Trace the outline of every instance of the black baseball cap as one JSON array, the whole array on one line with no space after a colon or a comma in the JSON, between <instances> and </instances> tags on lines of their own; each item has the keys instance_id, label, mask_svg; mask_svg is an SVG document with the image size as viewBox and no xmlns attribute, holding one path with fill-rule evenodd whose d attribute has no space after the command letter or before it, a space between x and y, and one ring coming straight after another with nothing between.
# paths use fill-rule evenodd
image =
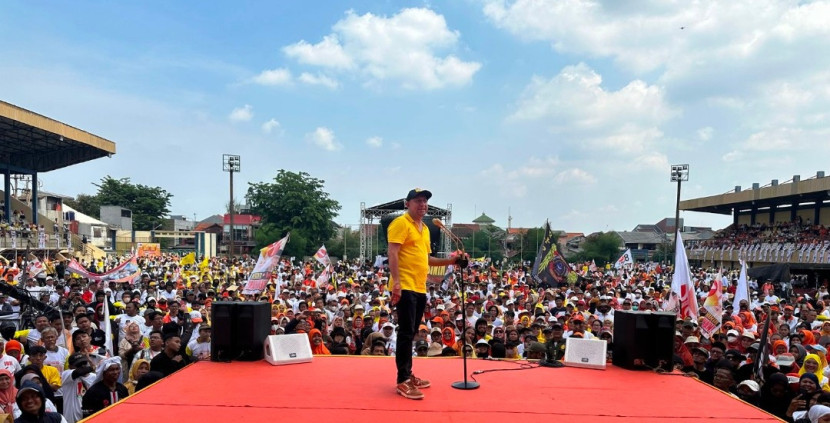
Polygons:
<instances>
[{"instance_id":1,"label":"black baseball cap","mask_svg":"<svg viewBox=\"0 0 830 423\"><path fill-rule=\"evenodd\" d=\"M423 196L427 199L430 199L432 197L432 193L429 191L424 189L418 188L416 188L409 191L406 198L406 202L418 196Z\"/></svg>"}]
</instances>

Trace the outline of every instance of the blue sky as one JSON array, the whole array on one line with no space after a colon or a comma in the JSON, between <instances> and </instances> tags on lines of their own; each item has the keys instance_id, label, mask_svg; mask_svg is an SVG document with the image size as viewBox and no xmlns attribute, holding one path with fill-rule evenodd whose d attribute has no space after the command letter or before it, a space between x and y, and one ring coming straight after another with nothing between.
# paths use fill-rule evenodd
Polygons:
<instances>
[{"instance_id":1,"label":"blue sky","mask_svg":"<svg viewBox=\"0 0 830 423\"><path fill-rule=\"evenodd\" d=\"M0 98L117 142L117 155L41 175L46 190L72 195L96 191L92 183L107 175L165 188L173 194L172 213L203 218L222 211L227 199L227 174L220 171L223 152L242 155L242 170L234 187L240 200L248 182L268 181L280 168L306 172L326 181L325 188L343 207L337 222L356 225L361 201L370 206L402 197L412 186L432 189L434 205L452 204L455 222L468 222L483 211L506 227L509 209L515 226L539 226L548 218L554 227L570 231L627 230L674 214L675 186L669 182L669 164L690 163L691 177L681 198L720 194L733 188L826 170L830 114L830 56L818 53L830 49L830 4L826 1L637 1L633 2L468 0L439 2L251 2L217 3L149 2L115 3L89 2L38 3L7 1L0 8ZM723 228L730 218L684 212L687 224Z\"/></svg>"}]
</instances>

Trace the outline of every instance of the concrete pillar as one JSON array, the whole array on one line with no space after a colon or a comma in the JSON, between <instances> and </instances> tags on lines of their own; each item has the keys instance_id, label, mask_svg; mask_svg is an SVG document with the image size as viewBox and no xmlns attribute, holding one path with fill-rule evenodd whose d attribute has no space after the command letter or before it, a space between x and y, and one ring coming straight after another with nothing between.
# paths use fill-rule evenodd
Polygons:
<instances>
[{"instance_id":1,"label":"concrete pillar","mask_svg":"<svg viewBox=\"0 0 830 423\"><path fill-rule=\"evenodd\" d=\"M8 168L3 171L4 177L4 214L6 221L11 221L11 216L12 212L11 207L11 195L10 191L11 187L11 173Z\"/></svg>"},{"instance_id":2,"label":"concrete pillar","mask_svg":"<svg viewBox=\"0 0 830 423\"><path fill-rule=\"evenodd\" d=\"M40 224L39 223L38 212L38 181L37 172L33 172L31 176L32 176L32 186L31 190L32 194L32 202L31 206L32 210L32 223L36 225Z\"/></svg>"}]
</instances>

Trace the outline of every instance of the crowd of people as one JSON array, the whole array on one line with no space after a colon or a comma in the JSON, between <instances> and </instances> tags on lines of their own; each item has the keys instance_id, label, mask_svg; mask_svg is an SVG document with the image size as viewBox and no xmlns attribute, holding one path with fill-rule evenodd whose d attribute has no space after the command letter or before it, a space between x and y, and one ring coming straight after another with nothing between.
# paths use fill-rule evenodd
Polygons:
<instances>
[{"instance_id":1,"label":"crowd of people","mask_svg":"<svg viewBox=\"0 0 830 423\"><path fill-rule=\"evenodd\" d=\"M777 262L830 263L830 237L827 229L824 225L812 224L809 219L805 221L799 219L794 222L777 222L773 224L757 223L753 225L739 224L717 232L712 239L690 242L690 256L703 260L721 260L737 253L740 258L750 261Z\"/></svg>"},{"instance_id":2,"label":"crowd of people","mask_svg":"<svg viewBox=\"0 0 830 423\"><path fill-rule=\"evenodd\" d=\"M182 267L178 256L165 254L160 257L139 259L142 276L131 284L102 283L76 277L60 263L20 286L51 307L33 320L34 328L17 328L13 319L26 304L18 298L0 297L0 332L4 343L0 360L0 411L31 422L50 414L71 423L100 410L191 363L210 359L210 312L213 301L258 301L271 303L271 334L306 333L314 354L370 355L452 356L557 362L564 357L567 337L600 339L607 341L610 361L614 342L614 313L620 310L661 310L670 292L671 270L654 263L641 263L630 269L598 269L588 263L570 265L579 276L575 282L558 286L541 286L534 282L527 263L498 268L490 264L459 269L427 287L425 313L410 348L400 349L397 339L399 325L396 307L392 307L388 267L354 261L333 263L328 278L320 278L322 267L313 259L302 261L283 258L263 293L244 294L245 281L255 265L254 258L214 258ZM802 421L830 405L830 367L826 357L830 342L830 293L825 280L816 295L784 296L771 281L750 281L752 291L746 300L734 305L738 272L726 272L722 277L724 288L723 326L712 336L703 336L698 319L678 319L674 348L674 368L789 421ZM692 269L698 298L705 298L718 274L716 269ZM760 347L759 340L766 330L770 360L763 365L763 378L752 371ZM106 271L127 258L122 256L82 263L86 268Z\"/></svg>"}]
</instances>

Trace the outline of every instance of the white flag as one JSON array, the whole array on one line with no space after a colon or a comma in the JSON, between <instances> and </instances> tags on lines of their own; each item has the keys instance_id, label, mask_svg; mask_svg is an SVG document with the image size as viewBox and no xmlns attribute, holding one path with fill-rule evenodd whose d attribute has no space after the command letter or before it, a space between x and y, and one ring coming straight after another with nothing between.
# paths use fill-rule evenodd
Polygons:
<instances>
[{"instance_id":1,"label":"white flag","mask_svg":"<svg viewBox=\"0 0 830 423\"><path fill-rule=\"evenodd\" d=\"M315 254L314 256L316 260L324 266L329 266L331 263L329 256L326 249L325 245L323 245Z\"/></svg>"},{"instance_id":2,"label":"white flag","mask_svg":"<svg viewBox=\"0 0 830 423\"><path fill-rule=\"evenodd\" d=\"M105 327L103 328L105 335L105 344L104 346L110 358L115 356L113 351L112 344L112 327L107 299L112 292L108 289L105 291L107 295L103 304L103 321L100 323Z\"/></svg>"},{"instance_id":3,"label":"white flag","mask_svg":"<svg viewBox=\"0 0 830 423\"><path fill-rule=\"evenodd\" d=\"M627 249L620 258L616 261L615 266L616 270L617 269L621 268L627 265L633 265L634 261L630 249Z\"/></svg>"},{"instance_id":4,"label":"white flag","mask_svg":"<svg viewBox=\"0 0 830 423\"><path fill-rule=\"evenodd\" d=\"M745 261L741 260L741 269L736 290L733 301L733 311L732 315L737 315L740 311L740 301L745 300L749 306L750 301L749 298L749 292L747 274L747 267Z\"/></svg>"},{"instance_id":5,"label":"white flag","mask_svg":"<svg viewBox=\"0 0 830 423\"><path fill-rule=\"evenodd\" d=\"M696 319L698 318L698 304L694 286L692 280L687 257L680 232L678 231L676 235L676 243L675 266L672 281L672 291L677 294L681 302L681 311L680 316L684 318L689 317Z\"/></svg>"}]
</instances>

